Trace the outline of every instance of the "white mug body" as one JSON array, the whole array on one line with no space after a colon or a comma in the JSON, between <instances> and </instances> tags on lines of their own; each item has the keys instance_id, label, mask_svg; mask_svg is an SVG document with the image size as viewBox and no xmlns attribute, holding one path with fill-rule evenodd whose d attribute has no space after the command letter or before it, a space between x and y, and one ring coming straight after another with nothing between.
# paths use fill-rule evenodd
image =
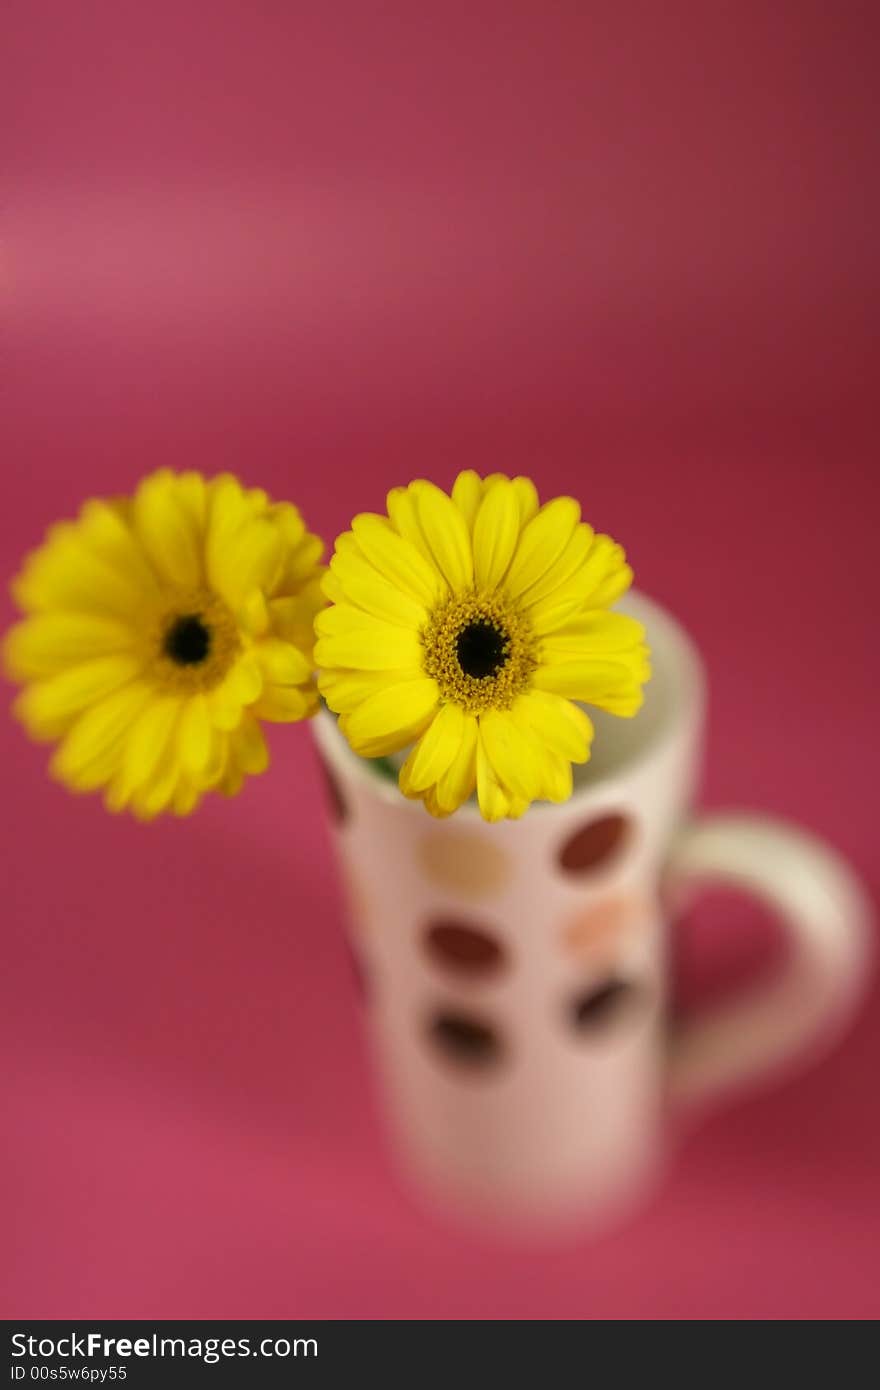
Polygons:
<instances>
[{"instance_id":1,"label":"white mug body","mask_svg":"<svg viewBox=\"0 0 880 1390\"><path fill-rule=\"evenodd\" d=\"M473 804L440 821L401 796L394 783L352 753L328 712L316 720L316 738L337 804L336 845L350 900L352 944L368 986L367 1019L384 1101L400 1161L419 1186L441 1203L507 1222L603 1221L648 1189L662 1159L669 989L662 875L669 846L691 804L700 757L704 702L704 677L696 648L673 618L642 596L632 595L621 606L645 622L654 672L643 709L632 721L597 715L593 758L576 772L575 793L565 805L536 804L521 820L486 825Z\"/></svg>"}]
</instances>

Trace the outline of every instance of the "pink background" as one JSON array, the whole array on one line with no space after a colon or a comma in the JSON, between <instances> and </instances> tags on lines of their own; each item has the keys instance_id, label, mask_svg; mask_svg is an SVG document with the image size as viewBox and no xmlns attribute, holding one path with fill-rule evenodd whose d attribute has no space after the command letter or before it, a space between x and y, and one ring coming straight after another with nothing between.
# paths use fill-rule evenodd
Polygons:
<instances>
[{"instance_id":1,"label":"pink background","mask_svg":"<svg viewBox=\"0 0 880 1390\"><path fill-rule=\"evenodd\" d=\"M123 491L158 464L232 470L300 503L314 527L332 538L358 509L380 506L386 487L423 474L447 484L459 467L529 472L544 492L575 491L589 518L627 543L642 587L672 608L701 641L713 680L706 804L755 806L801 820L849 854L876 891L877 525L877 8L855 3L574 3L312 4L217 0L199 5L12 0L5 8L0 123L9 147L2 201L3 440L2 573L86 494ZM631 1226L595 1245L517 1254L450 1230L414 1207L393 1181L371 1097L309 731L278 729L271 772L188 822L142 827L65 796L43 778L44 754L2 721L4 934L0 1003L7 1139L1 1147L6 1316L629 1317L877 1316L880 1312L878 994L842 1048L808 1075L730 1108L688 1138L659 1200ZM683 988L691 999L746 971L773 946L751 909L720 899L704 905L684 937Z\"/></svg>"}]
</instances>

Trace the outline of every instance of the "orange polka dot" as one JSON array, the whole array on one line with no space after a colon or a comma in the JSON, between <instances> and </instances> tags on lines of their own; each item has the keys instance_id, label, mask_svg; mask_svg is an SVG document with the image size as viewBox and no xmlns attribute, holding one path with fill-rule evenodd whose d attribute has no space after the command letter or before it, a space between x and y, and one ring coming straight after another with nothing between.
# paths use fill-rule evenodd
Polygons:
<instances>
[{"instance_id":1,"label":"orange polka dot","mask_svg":"<svg viewBox=\"0 0 880 1390\"><path fill-rule=\"evenodd\" d=\"M431 884L467 897L487 896L499 890L512 872L512 864L504 851L484 835L456 828L430 831L417 844L418 863Z\"/></svg>"},{"instance_id":2,"label":"orange polka dot","mask_svg":"<svg viewBox=\"0 0 880 1390\"><path fill-rule=\"evenodd\" d=\"M563 939L566 949L579 959L593 959L614 947L629 930L645 922L648 904L641 896L634 894L613 896L592 904L577 915L564 930Z\"/></svg>"}]
</instances>

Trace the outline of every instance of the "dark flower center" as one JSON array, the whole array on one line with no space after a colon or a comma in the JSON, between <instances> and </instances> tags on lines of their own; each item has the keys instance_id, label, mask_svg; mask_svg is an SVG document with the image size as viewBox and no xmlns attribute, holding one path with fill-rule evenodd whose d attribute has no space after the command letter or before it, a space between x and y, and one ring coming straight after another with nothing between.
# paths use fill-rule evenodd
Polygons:
<instances>
[{"instance_id":1,"label":"dark flower center","mask_svg":"<svg viewBox=\"0 0 880 1390\"><path fill-rule=\"evenodd\" d=\"M211 645L211 632L198 614L185 614L177 618L167 630L164 641L164 649L167 656L176 663L183 666L198 665L207 658Z\"/></svg>"},{"instance_id":2,"label":"dark flower center","mask_svg":"<svg viewBox=\"0 0 880 1390\"><path fill-rule=\"evenodd\" d=\"M456 640L456 653L462 672L467 676L479 679L495 676L506 663L509 643L504 633L487 619L477 619L468 623L458 634Z\"/></svg>"}]
</instances>

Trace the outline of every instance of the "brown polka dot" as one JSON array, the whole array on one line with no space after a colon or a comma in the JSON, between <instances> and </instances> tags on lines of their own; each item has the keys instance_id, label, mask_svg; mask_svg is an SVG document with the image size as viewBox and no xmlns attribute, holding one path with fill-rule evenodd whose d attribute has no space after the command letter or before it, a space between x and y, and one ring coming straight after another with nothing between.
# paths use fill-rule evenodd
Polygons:
<instances>
[{"instance_id":1,"label":"brown polka dot","mask_svg":"<svg viewBox=\"0 0 880 1390\"><path fill-rule=\"evenodd\" d=\"M512 865L502 848L485 835L452 827L441 830L432 829L418 842L417 853L420 866L431 884L468 896L486 896L498 890L512 871Z\"/></svg>"},{"instance_id":2,"label":"brown polka dot","mask_svg":"<svg viewBox=\"0 0 880 1390\"><path fill-rule=\"evenodd\" d=\"M559 863L564 870L573 874L585 873L607 864L618 854L628 836L630 822L621 814L612 814L594 820L583 826L566 841L559 853Z\"/></svg>"},{"instance_id":3,"label":"brown polka dot","mask_svg":"<svg viewBox=\"0 0 880 1390\"><path fill-rule=\"evenodd\" d=\"M612 947L629 928L643 924L648 918L648 905L642 897L636 894L620 894L592 904L577 915L564 930L563 939L566 949L579 958L591 958L597 951L603 951L608 947Z\"/></svg>"},{"instance_id":4,"label":"brown polka dot","mask_svg":"<svg viewBox=\"0 0 880 1390\"><path fill-rule=\"evenodd\" d=\"M331 817L337 824L342 824L348 819L349 809L335 775L326 761L321 757L320 762L327 795L327 802Z\"/></svg>"},{"instance_id":5,"label":"brown polka dot","mask_svg":"<svg viewBox=\"0 0 880 1390\"><path fill-rule=\"evenodd\" d=\"M499 940L485 929L450 918L431 922L425 931L424 942L428 953L434 963L458 974L484 977L495 973L504 963L505 951Z\"/></svg>"},{"instance_id":6,"label":"brown polka dot","mask_svg":"<svg viewBox=\"0 0 880 1390\"><path fill-rule=\"evenodd\" d=\"M428 1023L428 1037L434 1048L459 1067L476 1070L495 1064L500 1058L502 1050L499 1036L491 1024L482 1019L454 1011L439 1011Z\"/></svg>"},{"instance_id":7,"label":"brown polka dot","mask_svg":"<svg viewBox=\"0 0 880 1390\"><path fill-rule=\"evenodd\" d=\"M584 1034L604 1033L627 1017L633 1016L645 998L643 990L631 982L613 977L597 985L593 985L576 996L571 1002L569 1011L571 1024L577 1032Z\"/></svg>"}]
</instances>

